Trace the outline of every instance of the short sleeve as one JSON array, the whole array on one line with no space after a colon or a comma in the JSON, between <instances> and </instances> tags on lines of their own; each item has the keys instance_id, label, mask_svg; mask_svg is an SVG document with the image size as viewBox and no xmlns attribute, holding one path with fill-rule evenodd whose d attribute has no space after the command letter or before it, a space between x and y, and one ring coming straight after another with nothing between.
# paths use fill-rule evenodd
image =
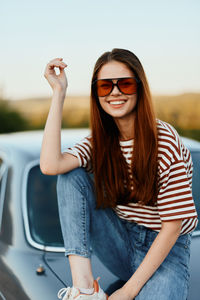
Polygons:
<instances>
[{"instance_id":1,"label":"short sleeve","mask_svg":"<svg viewBox=\"0 0 200 300\"><path fill-rule=\"evenodd\" d=\"M92 172L91 153L91 137L89 136L85 138L78 143L76 143L73 147L65 149L64 150L63 152L68 153L78 158L80 167L84 167L87 171Z\"/></svg>"},{"instance_id":2,"label":"short sleeve","mask_svg":"<svg viewBox=\"0 0 200 300\"><path fill-rule=\"evenodd\" d=\"M160 176L159 183L159 190L157 202L159 214L162 221L167 221L183 219L191 219L189 218L197 219L197 214L192 194L191 185L192 170L192 166L189 168L184 160L180 160L174 159L171 163L169 167L164 170Z\"/></svg>"}]
</instances>

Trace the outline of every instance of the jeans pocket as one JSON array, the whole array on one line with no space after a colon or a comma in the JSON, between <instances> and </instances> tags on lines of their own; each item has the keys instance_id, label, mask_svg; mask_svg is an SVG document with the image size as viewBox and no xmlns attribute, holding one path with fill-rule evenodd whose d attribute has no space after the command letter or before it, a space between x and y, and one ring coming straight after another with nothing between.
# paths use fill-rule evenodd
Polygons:
<instances>
[{"instance_id":1,"label":"jeans pocket","mask_svg":"<svg viewBox=\"0 0 200 300\"><path fill-rule=\"evenodd\" d=\"M179 236L179 237L176 242L175 245L176 246L180 248L182 248L186 250L190 248L191 240L191 234L187 234L183 235Z\"/></svg>"}]
</instances>

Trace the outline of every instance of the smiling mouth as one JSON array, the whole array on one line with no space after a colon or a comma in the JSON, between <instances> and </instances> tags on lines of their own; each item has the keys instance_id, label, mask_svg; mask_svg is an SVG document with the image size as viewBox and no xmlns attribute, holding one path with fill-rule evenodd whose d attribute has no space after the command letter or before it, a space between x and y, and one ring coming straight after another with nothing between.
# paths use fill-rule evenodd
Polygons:
<instances>
[{"instance_id":1,"label":"smiling mouth","mask_svg":"<svg viewBox=\"0 0 200 300\"><path fill-rule=\"evenodd\" d=\"M109 104L114 105L121 105L125 103L127 101L123 100L118 100L114 101L108 101Z\"/></svg>"}]
</instances>

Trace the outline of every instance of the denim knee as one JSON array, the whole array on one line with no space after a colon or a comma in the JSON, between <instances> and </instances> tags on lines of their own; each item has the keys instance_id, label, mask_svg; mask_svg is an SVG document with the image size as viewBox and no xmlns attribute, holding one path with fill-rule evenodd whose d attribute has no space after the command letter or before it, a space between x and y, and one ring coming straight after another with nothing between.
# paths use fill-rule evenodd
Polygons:
<instances>
[{"instance_id":1,"label":"denim knee","mask_svg":"<svg viewBox=\"0 0 200 300\"><path fill-rule=\"evenodd\" d=\"M58 176L57 186L58 204L60 221L62 230L65 247L66 255L75 254L87 257L91 257L90 242L90 238L89 234L90 226L91 203L95 203L95 198L93 193L91 193L92 189L92 181L83 168L77 168L68 173L64 174Z\"/></svg>"},{"instance_id":2,"label":"denim knee","mask_svg":"<svg viewBox=\"0 0 200 300\"><path fill-rule=\"evenodd\" d=\"M86 172L84 168L79 167L67 173L58 175L57 184L57 191L58 189L65 190L67 193L68 188L72 187L80 189L85 187L89 187L93 188L93 184L92 175L90 175Z\"/></svg>"}]
</instances>

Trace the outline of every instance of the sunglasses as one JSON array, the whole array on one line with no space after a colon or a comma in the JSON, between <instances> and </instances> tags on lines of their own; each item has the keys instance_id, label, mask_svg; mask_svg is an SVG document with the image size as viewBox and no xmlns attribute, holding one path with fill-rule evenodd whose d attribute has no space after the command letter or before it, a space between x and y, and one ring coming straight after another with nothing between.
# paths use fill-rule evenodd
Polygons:
<instances>
[{"instance_id":1,"label":"sunglasses","mask_svg":"<svg viewBox=\"0 0 200 300\"><path fill-rule=\"evenodd\" d=\"M139 80L135 77L123 77L125 78L120 78L102 79L94 80L93 85L95 85L97 96L101 97L108 96L113 90L116 85L117 87L121 93L128 95L131 95L137 93L137 85L139 82ZM114 84L113 80L117 80L116 84L115 82Z\"/></svg>"}]
</instances>

